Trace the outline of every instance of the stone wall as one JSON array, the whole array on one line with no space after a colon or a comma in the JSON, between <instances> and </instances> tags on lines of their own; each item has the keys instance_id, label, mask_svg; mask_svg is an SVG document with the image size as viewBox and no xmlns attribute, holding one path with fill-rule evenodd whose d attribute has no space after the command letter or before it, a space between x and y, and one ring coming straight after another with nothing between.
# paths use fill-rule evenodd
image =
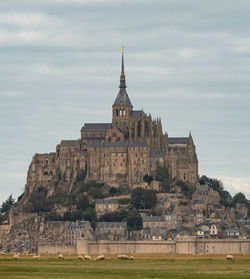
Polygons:
<instances>
[{"instance_id":1,"label":"stone wall","mask_svg":"<svg viewBox=\"0 0 250 279\"><path fill-rule=\"evenodd\" d=\"M250 239L238 240L219 239L207 240L199 240L184 237L175 241L108 241L104 240L94 241L89 241L81 239L78 239L75 246L69 246L61 244L39 244L39 253L43 253L56 254L60 253L69 254L250 254Z\"/></svg>"},{"instance_id":2,"label":"stone wall","mask_svg":"<svg viewBox=\"0 0 250 279\"><path fill-rule=\"evenodd\" d=\"M76 250L75 246L68 245L57 243L50 244L42 243L44 244L39 244L38 249L38 253L41 254L76 254Z\"/></svg>"}]
</instances>

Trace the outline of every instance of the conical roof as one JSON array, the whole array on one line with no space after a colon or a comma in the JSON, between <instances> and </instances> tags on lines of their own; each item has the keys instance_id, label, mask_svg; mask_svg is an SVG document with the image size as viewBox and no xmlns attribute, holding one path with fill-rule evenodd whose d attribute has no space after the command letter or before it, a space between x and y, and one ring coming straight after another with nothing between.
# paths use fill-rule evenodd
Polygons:
<instances>
[{"instance_id":1,"label":"conical roof","mask_svg":"<svg viewBox=\"0 0 250 279\"><path fill-rule=\"evenodd\" d=\"M120 88L119 92L117 96L113 105L114 106L128 106L133 107L127 93L125 88Z\"/></svg>"}]
</instances>

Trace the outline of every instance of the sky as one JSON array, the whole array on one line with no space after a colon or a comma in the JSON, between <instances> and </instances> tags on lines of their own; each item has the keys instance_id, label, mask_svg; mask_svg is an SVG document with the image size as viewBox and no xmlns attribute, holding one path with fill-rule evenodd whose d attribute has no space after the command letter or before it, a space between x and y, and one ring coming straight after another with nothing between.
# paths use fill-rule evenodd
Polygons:
<instances>
[{"instance_id":1,"label":"sky","mask_svg":"<svg viewBox=\"0 0 250 279\"><path fill-rule=\"evenodd\" d=\"M12 193L16 199L24 190L28 167L34 154L55 152L56 145L63 139L79 139L81 126L89 122L111 122L111 108L118 91L121 60L121 47L125 46L125 68L128 94L135 109L143 109L154 117L161 116L164 131L171 137L180 136L186 137L191 130L199 160L199 174L219 179L223 182L224 188L232 194L242 191L250 198L250 12L250 0L212 0L208 1L192 0L66 0L9 0L0 2L0 203Z\"/></svg>"}]
</instances>

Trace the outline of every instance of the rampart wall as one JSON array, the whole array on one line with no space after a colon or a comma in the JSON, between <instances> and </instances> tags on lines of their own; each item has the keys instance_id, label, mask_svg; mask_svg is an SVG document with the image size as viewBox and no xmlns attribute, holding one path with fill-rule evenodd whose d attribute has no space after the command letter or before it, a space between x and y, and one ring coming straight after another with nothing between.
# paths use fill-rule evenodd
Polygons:
<instances>
[{"instance_id":1,"label":"rampart wall","mask_svg":"<svg viewBox=\"0 0 250 279\"><path fill-rule=\"evenodd\" d=\"M55 254L59 253L70 254L138 254L202 254L250 254L250 239L239 240L235 239L231 240L225 239L211 239L207 240L187 239L183 239L172 241L108 241L104 240L100 241L91 241L80 239L78 239L76 245L72 246L61 244L39 244L39 253L44 253Z\"/></svg>"}]
</instances>

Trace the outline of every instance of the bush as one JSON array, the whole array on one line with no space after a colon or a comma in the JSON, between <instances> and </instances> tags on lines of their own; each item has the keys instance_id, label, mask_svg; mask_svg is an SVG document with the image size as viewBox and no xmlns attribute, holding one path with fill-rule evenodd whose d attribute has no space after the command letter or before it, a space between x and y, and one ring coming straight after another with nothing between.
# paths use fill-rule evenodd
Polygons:
<instances>
[{"instance_id":1,"label":"bush","mask_svg":"<svg viewBox=\"0 0 250 279\"><path fill-rule=\"evenodd\" d=\"M158 166L156 170L155 180L156 179L158 181L163 181L169 179L170 175L169 177L169 172L167 167L163 166Z\"/></svg>"},{"instance_id":2,"label":"bush","mask_svg":"<svg viewBox=\"0 0 250 279\"><path fill-rule=\"evenodd\" d=\"M109 190L109 192L112 196L117 193L117 189L115 187L111 187Z\"/></svg>"},{"instance_id":3,"label":"bush","mask_svg":"<svg viewBox=\"0 0 250 279\"><path fill-rule=\"evenodd\" d=\"M187 206L188 204L188 202L186 201L180 201L179 204L181 206Z\"/></svg>"},{"instance_id":4,"label":"bush","mask_svg":"<svg viewBox=\"0 0 250 279\"><path fill-rule=\"evenodd\" d=\"M151 182L152 180L153 182L153 177L148 175L149 174L145 174L143 178L144 181L148 183L148 186Z\"/></svg>"},{"instance_id":5,"label":"bush","mask_svg":"<svg viewBox=\"0 0 250 279\"><path fill-rule=\"evenodd\" d=\"M96 188L90 188L88 192L89 195L96 199L98 199L96 198L100 199L104 198L104 196L101 190L102 189Z\"/></svg>"},{"instance_id":6,"label":"bush","mask_svg":"<svg viewBox=\"0 0 250 279\"><path fill-rule=\"evenodd\" d=\"M76 203L77 209L86 210L89 206L90 208L90 204L87 197L86 196L82 196Z\"/></svg>"},{"instance_id":7,"label":"bush","mask_svg":"<svg viewBox=\"0 0 250 279\"><path fill-rule=\"evenodd\" d=\"M119 204L124 205L129 204L131 200L130 198L122 198L117 200Z\"/></svg>"},{"instance_id":8,"label":"bush","mask_svg":"<svg viewBox=\"0 0 250 279\"><path fill-rule=\"evenodd\" d=\"M99 221L102 222L120 222L124 221L127 215L127 212L124 210L120 210L122 211L118 211L107 213L106 213L103 215L99 217Z\"/></svg>"},{"instance_id":9,"label":"bush","mask_svg":"<svg viewBox=\"0 0 250 279\"><path fill-rule=\"evenodd\" d=\"M180 187L181 187L182 191L187 198L190 199L192 198L192 194L193 194L196 188L195 185L191 184L188 183L181 180L180 180L176 182L176 185Z\"/></svg>"},{"instance_id":10,"label":"bush","mask_svg":"<svg viewBox=\"0 0 250 279\"><path fill-rule=\"evenodd\" d=\"M61 221L62 219L61 215L53 211L53 212L48 213L45 217L45 220L48 221Z\"/></svg>"}]
</instances>

